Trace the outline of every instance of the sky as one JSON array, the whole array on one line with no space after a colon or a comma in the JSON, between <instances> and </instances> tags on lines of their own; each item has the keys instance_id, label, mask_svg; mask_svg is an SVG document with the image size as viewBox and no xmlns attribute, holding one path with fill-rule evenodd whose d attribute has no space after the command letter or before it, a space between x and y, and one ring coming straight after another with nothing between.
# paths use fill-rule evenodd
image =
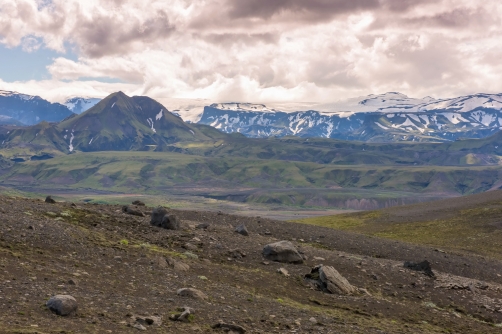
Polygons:
<instances>
[{"instance_id":1,"label":"sky","mask_svg":"<svg viewBox=\"0 0 502 334\"><path fill-rule=\"evenodd\" d=\"M352 97L396 91L415 97L451 97L475 93L502 93L502 0L200 0L196 1L174 0L0 0L0 89L41 96L52 101L61 101L70 96L103 97L120 89L130 95L145 95L155 98L187 98L217 101L265 102L332 102Z\"/></svg>"}]
</instances>

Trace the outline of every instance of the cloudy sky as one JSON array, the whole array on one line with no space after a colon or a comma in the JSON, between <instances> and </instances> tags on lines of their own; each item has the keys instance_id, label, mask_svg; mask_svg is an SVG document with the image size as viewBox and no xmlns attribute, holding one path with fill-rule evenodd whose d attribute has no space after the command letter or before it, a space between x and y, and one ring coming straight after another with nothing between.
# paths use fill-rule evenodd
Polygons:
<instances>
[{"instance_id":1,"label":"cloudy sky","mask_svg":"<svg viewBox=\"0 0 502 334\"><path fill-rule=\"evenodd\" d=\"M310 101L327 102L363 95L399 91L413 97L450 97L477 92L502 93L502 1L496 0L157 0L0 0L0 88L38 95L55 101L77 95L101 97L118 90L135 95L146 95L156 98L178 97L211 99L216 101Z\"/></svg>"}]
</instances>

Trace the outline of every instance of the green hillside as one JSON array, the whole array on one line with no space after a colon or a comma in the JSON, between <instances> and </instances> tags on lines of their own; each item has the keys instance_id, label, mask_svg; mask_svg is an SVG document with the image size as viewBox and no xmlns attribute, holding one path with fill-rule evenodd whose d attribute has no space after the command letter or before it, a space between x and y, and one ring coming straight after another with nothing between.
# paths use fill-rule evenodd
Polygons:
<instances>
[{"instance_id":1,"label":"green hillside","mask_svg":"<svg viewBox=\"0 0 502 334\"><path fill-rule=\"evenodd\" d=\"M321 226L360 233L372 236L380 237L437 247L443 250L451 250L479 254L502 259L502 189L463 197L391 208L379 210L320 217L298 220L299 223Z\"/></svg>"}]
</instances>

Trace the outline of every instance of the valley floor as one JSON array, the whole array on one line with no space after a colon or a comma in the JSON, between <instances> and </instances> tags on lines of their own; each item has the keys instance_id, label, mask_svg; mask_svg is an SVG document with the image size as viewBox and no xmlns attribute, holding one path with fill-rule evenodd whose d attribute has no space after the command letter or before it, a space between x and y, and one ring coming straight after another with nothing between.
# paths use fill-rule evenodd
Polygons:
<instances>
[{"instance_id":1,"label":"valley floor","mask_svg":"<svg viewBox=\"0 0 502 334\"><path fill-rule=\"evenodd\" d=\"M141 217L124 214L120 205L47 203L35 198L28 199L2 196L0 202L0 333L134 333L138 330L130 326L132 314L162 316L162 324L147 326L147 331L155 333L216 333L221 330L212 327L220 322L238 325L250 333L499 333L502 319L502 261L488 258L451 252L321 227L255 217L247 217L204 211L170 210L184 222L181 230L171 231L149 225L150 207L138 207L146 216ZM321 263L333 266L355 286L368 292L347 296L327 294L313 289L303 278L313 266ZM261 253L264 245L279 240L291 240L307 259L303 264L281 264L263 260ZM56 294L70 294L78 300L79 308L75 315L60 318L44 306L49 297ZM403 261L420 261L429 260L436 275L435 279L403 267ZM184 305L195 309L194 317L187 323L168 320L169 316ZM200 300L179 296L176 290L190 287L201 290L209 298ZM235 226L245 223L250 233L247 237L234 232ZM282 267L289 271L289 277L279 274L277 270ZM210 224L206 229L196 228L201 223Z\"/></svg>"}]
</instances>

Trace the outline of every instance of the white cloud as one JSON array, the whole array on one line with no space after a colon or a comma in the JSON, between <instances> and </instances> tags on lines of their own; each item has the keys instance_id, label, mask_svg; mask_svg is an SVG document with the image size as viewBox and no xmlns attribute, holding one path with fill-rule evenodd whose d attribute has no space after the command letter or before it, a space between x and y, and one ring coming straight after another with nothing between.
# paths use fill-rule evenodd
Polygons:
<instances>
[{"instance_id":1,"label":"white cloud","mask_svg":"<svg viewBox=\"0 0 502 334\"><path fill-rule=\"evenodd\" d=\"M96 0L53 0L42 5L37 0L0 0L0 42L8 46L22 45L26 51L35 52L41 46L64 52L65 45L72 45L78 54L78 60L66 59L63 53L48 68L53 80L8 83L0 82L2 88L37 94L53 99L60 99L63 94L103 96L118 89L154 97L184 97L239 101L300 101L305 100L330 101L352 96L389 91L401 91L412 96L449 96L478 92L502 92L502 82L496 74L501 70L500 59L502 50L500 46L502 3L497 0L482 1L452 0L433 1L373 0L352 1L294 0L275 2L259 0L248 0L245 5L229 0L186 1ZM117 78L126 84L98 83L87 78Z\"/></svg>"}]
</instances>

